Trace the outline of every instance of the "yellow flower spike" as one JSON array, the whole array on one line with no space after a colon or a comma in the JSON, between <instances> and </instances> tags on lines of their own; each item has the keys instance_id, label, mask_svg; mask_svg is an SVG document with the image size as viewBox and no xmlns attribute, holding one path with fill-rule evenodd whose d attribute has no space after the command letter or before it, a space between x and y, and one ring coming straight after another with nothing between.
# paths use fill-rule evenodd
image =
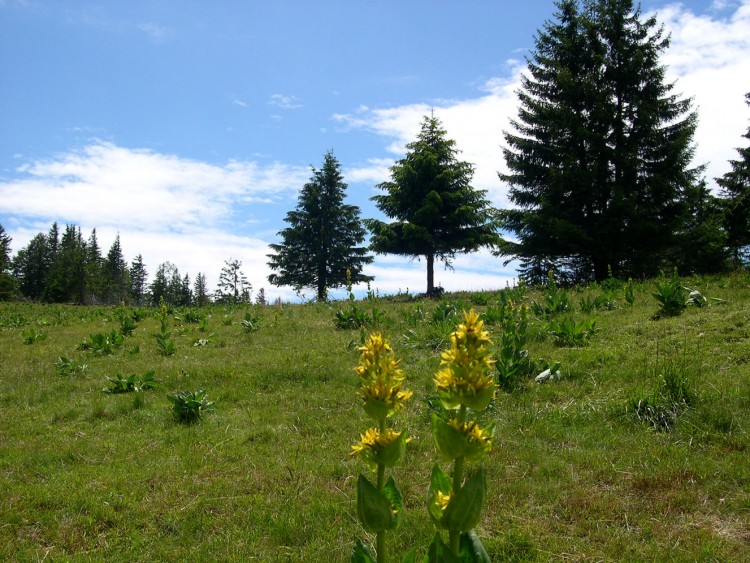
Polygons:
<instances>
[{"instance_id":1,"label":"yellow flower spike","mask_svg":"<svg viewBox=\"0 0 750 563\"><path fill-rule=\"evenodd\" d=\"M441 402L446 409L455 409L463 405L477 411L484 410L494 396L496 386L493 371L494 361L491 357L489 346L492 342L487 331L483 331L483 323L473 309L465 313L465 323L460 325L451 335L451 347L441 354L440 368L434 380Z\"/></svg>"},{"instance_id":2,"label":"yellow flower spike","mask_svg":"<svg viewBox=\"0 0 750 563\"><path fill-rule=\"evenodd\" d=\"M398 368L399 362L395 358L391 348L380 333L374 333L369 337L364 346L358 348L361 352L359 364L355 369L360 378L360 388L359 393L364 403L365 410L374 420L381 421L403 408L403 403L413 395L411 391L402 389L404 377L402 370Z\"/></svg>"},{"instance_id":3,"label":"yellow flower spike","mask_svg":"<svg viewBox=\"0 0 750 563\"><path fill-rule=\"evenodd\" d=\"M409 440L404 432L399 432L389 429L382 432L375 428L371 428L361 435L360 442L351 447L351 455L359 455L372 470L376 470L379 463L389 468L398 465L403 457L405 449L405 445Z\"/></svg>"}]
</instances>

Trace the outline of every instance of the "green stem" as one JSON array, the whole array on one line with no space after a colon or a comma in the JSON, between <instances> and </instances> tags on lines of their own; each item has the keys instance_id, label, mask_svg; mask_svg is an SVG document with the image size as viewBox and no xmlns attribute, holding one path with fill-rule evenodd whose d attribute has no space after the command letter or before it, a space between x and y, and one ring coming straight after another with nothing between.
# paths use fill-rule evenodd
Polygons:
<instances>
[{"instance_id":1,"label":"green stem","mask_svg":"<svg viewBox=\"0 0 750 563\"><path fill-rule=\"evenodd\" d=\"M461 487L463 479L465 457L462 457L455 458L453 472L453 491L455 495ZM449 530L449 546L454 555L458 556L460 548L460 536L461 532L458 530ZM466 418L466 406L462 405L459 412L458 421L460 425L464 425Z\"/></svg>"},{"instance_id":2,"label":"green stem","mask_svg":"<svg viewBox=\"0 0 750 563\"><path fill-rule=\"evenodd\" d=\"M385 563L386 559L386 550L385 531L379 531L376 536L376 551L377 563ZM377 473L377 489L382 492L385 482L385 464L378 464ZM381 433L384 433L386 429L386 423L385 419L379 420L379 429Z\"/></svg>"}]
</instances>

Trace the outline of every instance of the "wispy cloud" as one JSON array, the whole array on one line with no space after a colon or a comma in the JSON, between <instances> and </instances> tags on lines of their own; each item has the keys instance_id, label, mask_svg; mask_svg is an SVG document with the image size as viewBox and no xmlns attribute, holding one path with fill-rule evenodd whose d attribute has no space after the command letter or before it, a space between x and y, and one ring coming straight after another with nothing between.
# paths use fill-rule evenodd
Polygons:
<instances>
[{"instance_id":1,"label":"wispy cloud","mask_svg":"<svg viewBox=\"0 0 750 563\"><path fill-rule=\"evenodd\" d=\"M159 25L152 22L137 23L137 29L146 34L152 41L160 43L166 41L174 32L172 28Z\"/></svg>"},{"instance_id":2,"label":"wispy cloud","mask_svg":"<svg viewBox=\"0 0 750 563\"><path fill-rule=\"evenodd\" d=\"M279 107L283 109L296 109L304 107L299 98L295 97L295 96L279 94L278 93L270 96L268 103L273 106Z\"/></svg>"},{"instance_id":3,"label":"wispy cloud","mask_svg":"<svg viewBox=\"0 0 750 563\"><path fill-rule=\"evenodd\" d=\"M250 161L230 161L221 165L186 159L143 149L129 149L99 140L79 150L60 154L48 159L26 162L20 166L14 179L0 181L0 215L8 217L14 249L18 250L40 230L46 230L53 221L77 224L85 230L96 227L103 246L120 231L126 258L142 253L153 272L159 263L167 259L176 263L183 273L207 272L209 280L217 278L224 260L233 257L244 261L253 284L260 288L269 272L266 265L267 242L254 235L237 234L229 225L245 222L251 215L263 216L258 208L293 196L309 175L308 169L276 163L265 165Z\"/></svg>"}]
</instances>

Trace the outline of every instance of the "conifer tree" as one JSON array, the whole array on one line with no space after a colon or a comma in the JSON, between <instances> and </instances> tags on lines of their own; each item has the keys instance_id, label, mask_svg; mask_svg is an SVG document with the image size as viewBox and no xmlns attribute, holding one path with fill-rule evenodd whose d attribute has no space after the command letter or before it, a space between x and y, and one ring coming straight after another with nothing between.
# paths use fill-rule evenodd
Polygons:
<instances>
[{"instance_id":1,"label":"conifer tree","mask_svg":"<svg viewBox=\"0 0 750 563\"><path fill-rule=\"evenodd\" d=\"M364 222L372 234L371 249L380 254L395 254L425 258L427 267L427 295L434 294L434 261L441 260L449 267L456 253L472 252L482 247L491 247L498 241L495 215L483 190L476 190L470 184L473 177L473 167L470 163L458 160L454 141L446 137L447 133L434 115L424 117L417 140L407 145L407 154L390 168L391 180L377 186L387 194L372 197L379 210L395 222L388 223L374 219L368 219Z\"/></svg>"},{"instance_id":2,"label":"conifer tree","mask_svg":"<svg viewBox=\"0 0 750 563\"><path fill-rule=\"evenodd\" d=\"M193 287L193 293L196 306L201 307L210 303L210 295L209 297L207 282L205 274L199 272L196 276Z\"/></svg>"},{"instance_id":3,"label":"conifer tree","mask_svg":"<svg viewBox=\"0 0 750 563\"><path fill-rule=\"evenodd\" d=\"M326 300L328 290L346 285L369 281L373 278L362 273L363 266L373 260L368 256L366 247L359 246L364 241L366 232L360 221L358 207L343 203L347 186L343 179L340 164L330 150L325 156L322 168L318 170L313 167L310 181L304 185L300 193L296 209L287 213L285 221L290 225L278 233L282 238L281 243L269 245L274 252L268 255L270 268L276 272L268 277L271 284L279 286L291 286L298 291L304 288L315 288L319 302Z\"/></svg>"},{"instance_id":4,"label":"conifer tree","mask_svg":"<svg viewBox=\"0 0 750 563\"><path fill-rule=\"evenodd\" d=\"M673 91L674 85L665 80L665 71L658 58L668 48L669 39L653 17L644 18L631 0L559 0L556 20L546 23L537 36L519 94L520 108L511 133L506 131L504 155L510 172L500 177L510 185L510 199L517 207L503 211L505 227L517 234L517 242L505 242L501 253L521 260L523 276L535 282L552 267L575 281L606 278L612 272L617 277L651 275L668 266L680 248L679 235L693 219L689 199L698 185L701 168L690 168L697 117L689 100L680 99Z\"/></svg>"},{"instance_id":5,"label":"conifer tree","mask_svg":"<svg viewBox=\"0 0 750 563\"><path fill-rule=\"evenodd\" d=\"M146 298L147 280L148 276L146 267L143 261L141 254L138 254L136 258L132 261L130 268L129 285L128 295L136 304L141 305L145 302Z\"/></svg>"},{"instance_id":6,"label":"conifer tree","mask_svg":"<svg viewBox=\"0 0 750 563\"><path fill-rule=\"evenodd\" d=\"M47 236L43 233L37 233L25 247L19 250L13 259L12 264L13 274L17 281L19 292L28 299L35 300L43 300L46 293L46 283L50 269L48 261L49 253L49 246Z\"/></svg>"},{"instance_id":7,"label":"conifer tree","mask_svg":"<svg viewBox=\"0 0 750 563\"><path fill-rule=\"evenodd\" d=\"M86 274L86 288L90 301L96 301L104 298L105 288L105 281L102 270L104 262L98 242L96 228L94 228L86 244L85 266Z\"/></svg>"},{"instance_id":8,"label":"conifer tree","mask_svg":"<svg viewBox=\"0 0 750 563\"><path fill-rule=\"evenodd\" d=\"M12 263L11 260L11 249L10 245L12 238L6 232L3 226L0 223L0 301L9 300L14 292L15 286L15 281L10 272Z\"/></svg>"},{"instance_id":9,"label":"conifer tree","mask_svg":"<svg viewBox=\"0 0 750 563\"><path fill-rule=\"evenodd\" d=\"M250 302L250 295L252 286L241 269L242 262L235 259L231 259L225 262L225 266L221 270L216 293L216 300L220 302L233 304Z\"/></svg>"},{"instance_id":10,"label":"conifer tree","mask_svg":"<svg viewBox=\"0 0 750 563\"><path fill-rule=\"evenodd\" d=\"M55 253L55 257L46 286L46 299L52 302L72 302L80 304L85 303L86 291L86 245L83 239L80 228L70 223L65 229Z\"/></svg>"},{"instance_id":11,"label":"conifer tree","mask_svg":"<svg viewBox=\"0 0 750 563\"><path fill-rule=\"evenodd\" d=\"M724 214L724 226L727 232L728 244L737 263L743 259L743 247L750 246L750 144L737 150L740 156L739 160L730 160L731 170L716 180L722 191ZM750 126L742 137L750 142ZM746 96L746 103L750 106L750 92ZM745 249L744 258L747 258L747 249Z\"/></svg>"},{"instance_id":12,"label":"conifer tree","mask_svg":"<svg viewBox=\"0 0 750 563\"><path fill-rule=\"evenodd\" d=\"M106 300L110 303L119 303L125 300L128 294L129 278L128 266L123 256L119 233L118 233L109 250L103 265L103 276L105 281L106 291Z\"/></svg>"}]
</instances>

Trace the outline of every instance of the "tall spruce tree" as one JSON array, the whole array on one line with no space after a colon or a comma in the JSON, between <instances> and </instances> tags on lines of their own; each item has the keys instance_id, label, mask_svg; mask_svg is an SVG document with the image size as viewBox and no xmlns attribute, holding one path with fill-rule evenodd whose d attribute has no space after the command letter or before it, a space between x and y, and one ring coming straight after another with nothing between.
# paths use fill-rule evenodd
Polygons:
<instances>
[{"instance_id":1,"label":"tall spruce tree","mask_svg":"<svg viewBox=\"0 0 750 563\"><path fill-rule=\"evenodd\" d=\"M731 170L716 180L722 191L724 214L724 227L727 233L728 243L736 263L748 258L746 249L742 248L750 246L750 145L737 149L740 156L739 160L730 160ZM750 142L750 126L742 137ZM750 106L750 92L746 96L746 103Z\"/></svg>"},{"instance_id":2,"label":"tall spruce tree","mask_svg":"<svg viewBox=\"0 0 750 563\"><path fill-rule=\"evenodd\" d=\"M47 237L44 233L39 233L32 238L28 244L17 252L12 261L12 268L13 274L17 281L19 291L25 298L39 301L44 299L46 292L46 282L51 268L48 261L49 253L49 247Z\"/></svg>"},{"instance_id":3,"label":"tall spruce tree","mask_svg":"<svg viewBox=\"0 0 750 563\"><path fill-rule=\"evenodd\" d=\"M144 304L146 300L147 280L148 276L146 267L143 261L141 254L138 254L135 259L131 262L130 271L128 296L135 304L140 305Z\"/></svg>"},{"instance_id":4,"label":"tall spruce tree","mask_svg":"<svg viewBox=\"0 0 750 563\"><path fill-rule=\"evenodd\" d=\"M204 273L198 272L195 279L193 287L193 293L196 306L202 307L210 303L207 281Z\"/></svg>"},{"instance_id":5,"label":"tall spruce tree","mask_svg":"<svg viewBox=\"0 0 750 563\"><path fill-rule=\"evenodd\" d=\"M123 256L119 233L117 233L116 237L108 252L102 268L103 272L104 282L106 288L105 293L107 302L112 303L119 303L125 300L128 294L129 278L128 266Z\"/></svg>"},{"instance_id":6,"label":"tall spruce tree","mask_svg":"<svg viewBox=\"0 0 750 563\"><path fill-rule=\"evenodd\" d=\"M559 0L554 21L548 21L538 33L519 94L519 117L512 123L514 132L505 132L504 155L510 172L499 177L510 185L510 199L517 207L503 211L504 226L517 235L517 242L504 242L501 253L521 260L522 275L533 282L544 278L549 267L576 281L606 278L611 272L620 277L656 274L680 248L679 235L693 219L689 200L699 182L700 168L690 168L697 117L689 100L680 99L665 78L665 70L658 60L670 42L653 16L645 19L631 0Z\"/></svg>"},{"instance_id":7,"label":"tall spruce tree","mask_svg":"<svg viewBox=\"0 0 750 563\"><path fill-rule=\"evenodd\" d=\"M406 145L407 154L390 168L391 180L377 186L387 194L372 197L378 209L395 222L388 223L374 219L364 220L372 234L371 249L380 254L395 254L425 258L427 269L427 294L431 295L435 292L434 277L434 261L441 260L449 267L456 253L472 252L484 246L491 247L497 243L496 218L483 190L476 190L470 185L473 177L473 167L470 163L458 160L454 140L448 139L440 121L433 114L424 117L417 140Z\"/></svg>"},{"instance_id":8,"label":"tall spruce tree","mask_svg":"<svg viewBox=\"0 0 750 563\"><path fill-rule=\"evenodd\" d=\"M104 263L97 237L96 228L94 228L86 244L85 264L86 278L87 301L92 302L96 302L104 299L105 287L105 282L102 269Z\"/></svg>"},{"instance_id":9,"label":"tall spruce tree","mask_svg":"<svg viewBox=\"0 0 750 563\"><path fill-rule=\"evenodd\" d=\"M12 296L15 289L15 280L11 274L11 268L12 264L11 257L11 243L12 239L6 232L3 226L0 223L0 301L9 300Z\"/></svg>"},{"instance_id":10,"label":"tall spruce tree","mask_svg":"<svg viewBox=\"0 0 750 563\"><path fill-rule=\"evenodd\" d=\"M359 219L359 207L343 203L347 186L344 182L339 163L331 151L325 154L323 166L319 171L313 167L310 181L304 185L300 193L296 209L287 213L285 221L290 225L278 233L282 238L282 242L269 245L274 252L268 255L270 268L276 272L268 277L271 284L279 286L291 286L298 291L304 288L315 288L319 302L326 300L328 290L346 285L369 281L373 278L362 273L363 266L373 261L366 247L359 246L364 241L366 232Z\"/></svg>"},{"instance_id":11,"label":"tall spruce tree","mask_svg":"<svg viewBox=\"0 0 750 563\"><path fill-rule=\"evenodd\" d=\"M59 243L46 286L46 299L53 302L72 302L80 304L85 303L86 299L86 244L82 236L80 228L70 223L65 229ZM48 236L48 241L52 238Z\"/></svg>"}]
</instances>

